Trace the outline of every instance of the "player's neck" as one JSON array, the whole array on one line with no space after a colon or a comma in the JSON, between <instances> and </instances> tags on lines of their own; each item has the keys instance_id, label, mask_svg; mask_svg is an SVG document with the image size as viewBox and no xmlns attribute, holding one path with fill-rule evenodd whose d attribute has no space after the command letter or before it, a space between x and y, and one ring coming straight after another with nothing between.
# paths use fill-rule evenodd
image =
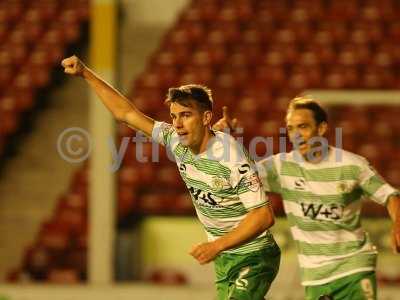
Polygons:
<instances>
[{"instance_id":1,"label":"player's neck","mask_svg":"<svg viewBox=\"0 0 400 300\"><path fill-rule=\"evenodd\" d=\"M207 128L203 137L203 138L199 144L192 147L190 147L191 152L196 155L198 155L206 151L208 146L209 142L215 135L212 130L211 130Z\"/></svg>"}]
</instances>

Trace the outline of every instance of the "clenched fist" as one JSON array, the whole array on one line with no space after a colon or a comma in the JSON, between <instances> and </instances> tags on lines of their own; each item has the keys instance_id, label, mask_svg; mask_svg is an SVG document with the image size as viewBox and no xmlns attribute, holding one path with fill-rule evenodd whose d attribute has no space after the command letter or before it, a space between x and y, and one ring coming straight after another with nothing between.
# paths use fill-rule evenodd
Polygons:
<instances>
[{"instance_id":1,"label":"clenched fist","mask_svg":"<svg viewBox=\"0 0 400 300\"><path fill-rule=\"evenodd\" d=\"M63 60L62 60L61 64L64 68L64 71L65 73L77 76L83 76L83 73L86 67L83 63L77 56L73 55L73 56L66 58Z\"/></svg>"},{"instance_id":2,"label":"clenched fist","mask_svg":"<svg viewBox=\"0 0 400 300\"><path fill-rule=\"evenodd\" d=\"M212 242L201 243L196 245L192 247L191 251L188 253L191 255L202 265L208 263L214 259L222 250L219 247L216 241Z\"/></svg>"}]
</instances>

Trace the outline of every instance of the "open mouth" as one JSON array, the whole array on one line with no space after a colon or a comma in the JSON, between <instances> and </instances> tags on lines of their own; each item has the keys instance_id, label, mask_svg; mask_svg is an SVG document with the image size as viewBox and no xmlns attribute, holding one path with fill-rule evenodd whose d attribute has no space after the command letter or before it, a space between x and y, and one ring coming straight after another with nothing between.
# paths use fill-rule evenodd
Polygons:
<instances>
[{"instance_id":1,"label":"open mouth","mask_svg":"<svg viewBox=\"0 0 400 300\"><path fill-rule=\"evenodd\" d=\"M300 146L300 147L307 144L307 142L306 141L302 141L297 144Z\"/></svg>"},{"instance_id":2,"label":"open mouth","mask_svg":"<svg viewBox=\"0 0 400 300\"><path fill-rule=\"evenodd\" d=\"M294 146L299 148L305 145L307 145L307 142L302 139L297 139L293 141L293 144Z\"/></svg>"},{"instance_id":3,"label":"open mouth","mask_svg":"<svg viewBox=\"0 0 400 300\"><path fill-rule=\"evenodd\" d=\"M185 132L184 132L182 133L178 133L179 138L184 138L189 134Z\"/></svg>"}]
</instances>

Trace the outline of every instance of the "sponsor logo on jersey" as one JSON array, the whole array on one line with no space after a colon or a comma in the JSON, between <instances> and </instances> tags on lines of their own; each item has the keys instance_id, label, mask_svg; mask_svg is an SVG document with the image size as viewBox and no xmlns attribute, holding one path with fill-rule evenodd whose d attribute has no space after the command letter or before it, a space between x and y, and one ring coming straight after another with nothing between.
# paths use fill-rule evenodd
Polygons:
<instances>
[{"instance_id":1,"label":"sponsor logo on jersey","mask_svg":"<svg viewBox=\"0 0 400 300\"><path fill-rule=\"evenodd\" d=\"M202 205L213 206L213 207L217 206L217 203L212 194L213 193L207 192L205 192L199 189L197 189L193 187L188 187L188 189L193 198L198 204Z\"/></svg>"},{"instance_id":2,"label":"sponsor logo on jersey","mask_svg":"<svg viewBox=\"0 0 400 300\"><path fill-rule=\"evenodd\" d=\"M300 178L301 179L297 179L294 183L296 191L297 190L303 190L305 189L305 185L306 183L304 179Z\"/></svg>"},{"instance_id":3,"label":"sponsor logo on jersey","mask_svg":"<svg viewBox=\"0 0 400 300\"><path fill-rule=\"evenodd\" d=\"M304 216L313 219L320 219L338 220L342 218L343 217L343 213L344 207L339 205L333 204L326 205L326 204L301 203L300 203L301 205L302 211Z\"/></svg>"},{"instance_id":4,"label":"sponsor logo on jersey","mask_svg":"<svg viewBox=\"0 0 400 300\"><path fill-rule=\"evenodd\" d=\"M186 165L182 163L179 165L179 171L183 173L187 172L186 171Z\"/></svg>"},{"instance_id":5,"label":"sponsor logo on jersey","mask_svg":"<svg viewBox=\"0 0 400 300\"><path fill-rule=\"evenodd\" d=\"M243 175L244 174L245 174L250 171L250 167L251 168L249 164L245 164L241 165L238 169L239 173Z\"/></svg>"}]
</instances>

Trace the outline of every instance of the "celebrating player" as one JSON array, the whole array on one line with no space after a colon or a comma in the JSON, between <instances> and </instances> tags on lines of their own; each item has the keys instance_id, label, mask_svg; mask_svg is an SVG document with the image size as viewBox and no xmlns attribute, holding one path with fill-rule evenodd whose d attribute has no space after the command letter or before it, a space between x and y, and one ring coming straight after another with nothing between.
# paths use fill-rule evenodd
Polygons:
<instances>
[{"instance_id":1,"label":"celebrating player","mask_svg":"<svg viewBox=\"0 0 400 300\"><path fill-rule=\"evenodd\" d=\"M279 153L257 163L258 169L266 191L278 193L282 196L285 210L293 237L297 245L302 284L305 286L306 300L325 299L376 299L376 278L375 274L377 251L369 239L367 234L361 227L360 220L361 200L364 195L381 205L386 205L393 222L392 239L395 252L400 252L400 193L384 181L370 165L366 159L350 152L330 146L323 137L328 128L327 114L315 99L304 97L292 99L287 111L286 122L289 137L295 148L291 153ZM215 124L214 129L220 129L235 126L230 119L225 108L224 117Z\"/></svg>"},{"instance_id":2,"label":"celebrating player","mask_svg":"<svg viewBox=\"0 0 400 300\"><path fill-rule=\"evenodd\" d=\"M169 89L168 96L166 101L169 105L173 125L155 121L141 112L126 98L98 77L75 56L63 59L62 64L66 73L83 77L118 121L124 122L134 129L139 130L165 146L174 154L180 173L191 195L199 219L203 225L208 236L208 241L194 246L189 253L202 264L215 260L217 294L219 300L237 299L262 300L267 292L279 269L280 251L268 229L274 224L273 212L265 196L260 181L251 161L244 150L236 142L233 137L221 132L214 132L210 126L213 102L210 91L205 87L197 85L189 85Z\"/></svg>"}]
</instances>

